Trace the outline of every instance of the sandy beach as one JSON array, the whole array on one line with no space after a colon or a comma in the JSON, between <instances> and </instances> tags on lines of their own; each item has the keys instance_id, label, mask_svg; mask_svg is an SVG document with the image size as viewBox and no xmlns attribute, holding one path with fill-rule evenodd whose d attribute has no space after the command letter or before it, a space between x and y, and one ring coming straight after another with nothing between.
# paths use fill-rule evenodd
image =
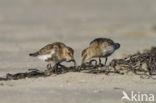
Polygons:
<instances>
[{"instance_id":1,"label":"sandy beach","mask_svg":"<svg viewBox=\"0 0 156 103\"><path fill-rule=\"evenodd\" d=\"M4 76L8 73L26 72L30 68L36 68L45 71L47 63L41 61L35 58L31 58L28 54L37 50L49 43L60 41L70 45L75 51L75 57L79 66L81 62L81 51L88 46L90 41L98 37L105 37L110 38L121 44L121 48L114 53L109 59L108 63L113 59L118 59L137 52L138 51L142 51L156 45L156 1L152 0L95 0L30 0L16 0L12 1L6 0L0 0L0 72L0 77ZM148 79L141 79L140 76L134 75L123 75L113 74L109 75L101 74L93 74L69 72L61 75L54 75L44 78L43 77L37 78L30 78L18 80L4 81L0 81L0 103L122 103L121 99L123 90L129 93L132 91L146 93L152 93L156 95L156 80ZM144 103L152 103L150 102L141 102Z\"/></svg>"}]
</instances>

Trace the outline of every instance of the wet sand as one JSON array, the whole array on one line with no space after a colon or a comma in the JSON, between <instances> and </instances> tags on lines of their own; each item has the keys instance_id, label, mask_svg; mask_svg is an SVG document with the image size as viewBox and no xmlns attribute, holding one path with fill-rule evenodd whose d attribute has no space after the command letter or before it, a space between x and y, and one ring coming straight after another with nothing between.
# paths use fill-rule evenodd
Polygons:
<instances>
[{"instance_id":1,"label":"wet sand","mask_svg":"<svg viewBox=\"0 0 156 103\"><path fill-rule=\"evenodd\" d=\"M135 53L138 51L143 51L144 49L148 49L155 45L156 39L156 5L155 7L156 2L152 0L133 0L129 1L121 0L83 0L85 1L79 0L44 0L46 1L38 0L16 0L12 1L6 0L0 0L0 68L0 76L3 76L7 73L25 72L30 68L37 68L41 70L44 70L47 63L45 63L35 58L28 57L29 53L37 50L49 43L57 41L61 41L74 48L75 52L75 57L79 65L81 61L80 53L83 49L87 47L90 41L97 37L108 37L121 44L121 48L112 55L109 59L109 61L115 58L121 58L126 56L126 55ZM43 103L47 102L60 103L107 103L120 103L123 89L127 92L133 90L137 92L141 91L144 92L155 93L156 81L151 79L140 79L140 77L135 75L110 75L100 74L100 75L81 73L70 73L65 74L47 77L48 78L26 79L15 81L0 82L0 98L2 103Z\"/></svg>"}]
</instances>

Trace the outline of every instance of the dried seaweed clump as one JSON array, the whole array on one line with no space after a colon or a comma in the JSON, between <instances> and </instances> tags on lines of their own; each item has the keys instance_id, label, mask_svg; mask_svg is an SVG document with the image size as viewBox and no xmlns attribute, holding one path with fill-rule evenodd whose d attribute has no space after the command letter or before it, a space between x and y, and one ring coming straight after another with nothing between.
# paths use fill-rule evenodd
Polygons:
<instances>
[{"instance_id":1,"label":"dried seaweed clump","mask_svg":"<svg viewBox=\"0 0 156 103\"><path fill-rule=\"evenodd\" d=\"M111 61L110 66L114 67L112 68L117 68L117 66L119 71L123 71L125 70L126 72L130 72L130 71L138 75L145 75L149 77L156 75L156 47L152 47L151 50L147 50L142 53L139 52L135 54L131 55L128 56L122 59L115 59Z\"/></svg>"},{"instance_id":2,"label":"dried seaweed clump","mask_svg":"<svg viewBox=\"0 0 156 103\"><path fill-rule=\"evenodd\" d=\"M41 71L37 69L28 69L28 72L21 73L11 74L10 73L6 74L6 77L0 77L0 81L16 80L21 79L30 78L45 77L49 76L53 74L59 74L68 72L72 71L72 72L76 71L75 68L76 67L66 67L62 65L58 65L56 70L56 66L53 67L45 70L43 71Z\"/></svg>"}]
</instances>

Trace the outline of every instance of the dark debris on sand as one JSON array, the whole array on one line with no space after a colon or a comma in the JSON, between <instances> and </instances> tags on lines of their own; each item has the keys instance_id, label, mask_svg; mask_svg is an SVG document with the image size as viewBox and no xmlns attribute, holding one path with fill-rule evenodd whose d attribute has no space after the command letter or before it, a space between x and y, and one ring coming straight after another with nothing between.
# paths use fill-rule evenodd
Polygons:
<instances>
[{"instance_id":1,"label":"dark debris on sand","mask_svg":"<svg viewBox=\"0 0 156 103\"><path fill-rule=\"evenodd\" d=\"M140 77L146 76L150 78L151 77L152 79L155 74L156 76L156 47L152 47L151 50L147 50L142 53L139 52L135 54L131 55L128 56L123 59L115 59L111 61L110 66L113 66L111 67L116 68L118 66L119 71L121 71L125 70L127 74L127 72L132 72L138 75L143 75Z\"/></svg>"},{"instance_id":2,"label":"dark debris on sand","mask_svg":"<svg viewBox=\"0 0 156 103\"><path fill-rule=\"evenodd\" d=\"M102 64L99 65L96 60L91 60L90 62L80 66L74 67L66 67L60 64L57 67L55 66L51 68L44 70L46 71L41 71L37 69L29 69L29 71L24 73L20 73L12 74L9 73L5 76L7 77L0 77L0 81L15 80L27 78L28 78L46 77L55 74L62 74L68 72L81 72L97 74L102 73L108 74L111 73L125 74L129 72L131 72L137 75L141 75L142 78L150 78L154 79L156 78L152 77L156 75L156 47L154 47L150 49L152 50L147 50L142 53L139 52L135 54L131 55L128 56L122 59L113 59L108 66L106 66Z\"/></svg>"}]
</instances>

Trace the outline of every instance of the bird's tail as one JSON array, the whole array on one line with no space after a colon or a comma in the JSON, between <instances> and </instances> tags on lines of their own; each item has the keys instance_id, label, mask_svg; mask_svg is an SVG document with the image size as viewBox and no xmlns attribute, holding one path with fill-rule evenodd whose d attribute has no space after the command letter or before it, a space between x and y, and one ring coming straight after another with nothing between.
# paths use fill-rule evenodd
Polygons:
<instances>
[{"instance_id":1,"label":"bird's tail","mask_svg":"<svg viewBox=\"0 0 156 103\"><path fill-rule=\"evenodd\" d=\"M119 49L120 48L120 44L119 43L115 43L115 49Z\"/></svg>"},{"instance_id":2,"label":"bird's tail","mask_svg":"<svg viewBox=\"0 0 156 103\"><path fill-rule=\"evenodd\" d=\"M30 53L29 56L35 57L39 55L39 52L34 52L36 53Z\"/></svg>"}]
</instances>

